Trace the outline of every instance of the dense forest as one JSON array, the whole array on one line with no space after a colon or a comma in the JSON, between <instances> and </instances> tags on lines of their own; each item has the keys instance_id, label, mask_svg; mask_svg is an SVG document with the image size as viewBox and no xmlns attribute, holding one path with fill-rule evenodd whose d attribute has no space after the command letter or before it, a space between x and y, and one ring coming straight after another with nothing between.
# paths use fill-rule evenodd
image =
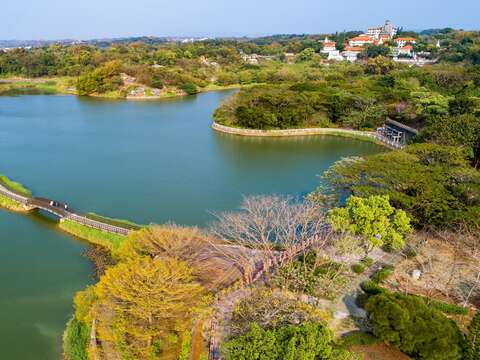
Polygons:
<instances>
[{"instance_id":1,"label":"dense forest","mask_svg":"<svg viewBox=\"0 0 480 360\"><path fill-rule=\"evenodd\" d=\"M144 86L149 93L166 88L173 92L178 91L191 94L209 86L221 86L321 80L323 68L319 68L323 56L320 52L324 35L280 35L254 39L216 39L186 43L146 38L68 45L56 44L40 47L11 49L0 52L0 78L17 77L31 78L46 77L68 78L70 87L75 88L80 95L103 94L119 97L127 96L134 86ZM448 29L416 34L419 38L415 51L428 51L442 63L480 64L480 35L475 32L463 32ZM347 40L360 32L348 32L328 35L337 42L339 50L343 48ZM364 58L377 57L385 52L377 46L365 51ZM251 65L243 56L254 54L260 58ZM439 40L442 47L438 49L433 45Z\"/></svg>"}]
</instances>

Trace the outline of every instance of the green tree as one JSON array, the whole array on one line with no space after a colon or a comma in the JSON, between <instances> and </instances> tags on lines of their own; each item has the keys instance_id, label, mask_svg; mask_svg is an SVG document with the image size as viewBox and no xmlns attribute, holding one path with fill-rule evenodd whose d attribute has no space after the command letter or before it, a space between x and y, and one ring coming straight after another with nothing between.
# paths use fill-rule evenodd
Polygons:
<instances>
[{"instance_id":1,"label":"green tree","mask_svg":"<svg viewBox=\"0 0 480 360\"><path fill-rule=\"evenodd\" d=\"M87 72L78 78L77 83L77 90L80 95L89 95L95 93L104 93L118 89L123 83L119 76L121 68L121 63L117 61L111 61L102 66Z\"/></svg>"},{"instance_id":2,"label":"green tree","mask_svg":"<svg viewBox=\"0 0 480 360\"><path fill-rule=\"evenodd\" d=\"M406 213L402 210L394 209L390 204L388 196L372 196L364 198L352 196L348 199L345 207L335 208L329 211L328 220L334 230L336 231L361 237L365 251L368 252L377 247L386 246L396 249L402 248L405 243L405 236L411 232L410 220Z\"/></svg>"},{"instance_id":3,"label":"green tree","mask_svg":"<svg viewBox=\"0 0 480 360\"><path fill-rule=\"evenodd\" d=\"M475 108L475 101L470 97L463 95L457 95L457 96L449 101L449 111L450 115L457 116L455 115L472 114Z\"/></svg>"},{"instance_id":4,"label":"green tree","mask_svg":"<svg viewBox=\"0 0 480 360\"><path fill-rule=\"evenodd\" d=\"M381 56L383 57L387 57L390 53L390 48L384 45L369 45L360 55L361 58L376 58Z\"/></svg>"},{"instance_id":5,"label":"green tree","mask_svg":"<svg viewBox=\"0 0 480 360\"><path fill-rule=\"evenodd\" d=\"M312 48L307 48L303 50L296 56L296 62L305 62L313 60L314 57L316 53L314 49Z\"/></svg>"},{"instance_id":6,"label":"green tree","mask_svg":"<svg viewBox=\"0 0 480 360\"><path fill-rule=\"evenodd\" d=\"M368 61L365 67L365 71L367 74L378 75L385 75L389 73L393 70L395 69L395 63L390 59L383 56L378 56Z\"/></svg>"},{"instance_id":7,"label":"green tree","mask_svg":"<svg viewBox=\"0 0 480 360\"><path fill-rule=\"evenodd\" d=\"M277 329L263 329L256 324L253 324L248 332L225 343L222 349L226 359L231 360L237 359L250 360L331 360L338 359L337 355L341 355L348 359L346 352L336 352L333 347L333 335L329 329L321 324L308 322L301 325L293 325L287 326Z\"/></svg>"},{"instance_id":8,"label":"green tree","mask_svg":"<svg viewBox=\"0 0 480 360\"><path fill-rule=\"evenodd\" d=\"M193 95L198 93L199 91L197 87L194 83L188 82L186 83L184 83L181 87L182 90L184 91L189 95Z\"/></svg>"},{"instance_id":9,"label":"green tree","mask_svg":"<svg viewBox=\"0 0 480 360\"><path fill-rule=\"evenodd\" d=\"M471 151L472 165L477 168L480 167L480 119L474 115L468 114L452 116L442 116L432 117L429 121L428 125L422 130L419 137L419 141L431 141L440 144L452 146L463 146Z\"/></svg>"},{"instance_id":10,"label":"green tree","mask_svg":"<svg viewBox=\"0 0 480 360\"><path fill-rule=\"evenodd\" d=\"M388 195L391 203L394 207L405 210L416 225L420 227L432 225L438 227L446 227L461 223L478 224L480 212L480 173L471 167L465 150L459 147L452 147L433 144L418 144L408 146L403 150L392 151L362 158L350 158L340 161L331 167L323 176L324 184L318 191L321 199L326 195L332 195L339 200L345 193L363 197L374 195Z\"/></svg>"},{"instance_id":11,"label":"green tree","mask_svg":"<svg viewBox=\"0 0 480 360\"><path fill-rule=\"evenodd\" d=\"M473 318L470 324L468 329L468 333L466 339L466 349L465 360L480 360L480 311L477 311L476 315Z\"/></svg>"},{"instance_id":12,"label":"green tree","mask_svg":"<svg viewBox=\"0 0 480 360\"><path fill-rule=\"evenodd\" d=\"M463 360L463 336L455 322L447 318L438 310L428 307L423 299L413 296L402 295L398 293L392 294L383 293L370 298L364 308L368 311L373 325L373 333L380 338L396 346L401 350L419 360Z\"/></svg>"}]
</instances>

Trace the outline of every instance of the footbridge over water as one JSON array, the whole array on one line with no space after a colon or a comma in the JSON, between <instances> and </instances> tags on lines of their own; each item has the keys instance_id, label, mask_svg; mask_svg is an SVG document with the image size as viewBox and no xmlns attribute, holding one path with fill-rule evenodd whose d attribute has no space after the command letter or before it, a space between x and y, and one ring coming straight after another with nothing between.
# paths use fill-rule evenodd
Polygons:
<instances>
[{"instance_id":1,"label":"footbridge over water","mask_svg":"<svg viewBox=\"0 0 480 360\"><path fill-rule=\"evenodd\" d=\"M38 197L27 197L14 192L0 184L0 194L14 201L23 205L26 209L31 210L37 209L45 211L57 217L62 221L67 220L89 227L102 231L115 234L124 235L128 235L131 229L129 229L95 220L89 218L67 207L65 203L55 201L51 199Z\"/></svg>"}]
</instances>

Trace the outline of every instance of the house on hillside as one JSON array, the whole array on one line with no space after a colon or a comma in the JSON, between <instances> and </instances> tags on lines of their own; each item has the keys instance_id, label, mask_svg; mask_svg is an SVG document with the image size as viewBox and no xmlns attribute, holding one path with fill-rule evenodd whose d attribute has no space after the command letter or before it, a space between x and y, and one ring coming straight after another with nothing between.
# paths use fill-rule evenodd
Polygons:
<instances>
[{"instance_id":1,"label":"house on hillside","mask_svg":"<svg viewBox=\"0 0 480 360\"><path fill-rule=\"evenodd\" d=\"M359 35L361 36L357 36L349 40L349 46L352 47L360 47L373 44L375 43L375 38L369 35Z\"/></svg>"},{"instance_id":2,"label":"house on hillside","mask_svg":"<svg viewBox=\"0 0 480 360\"><path fill-rule=\"evenodd\" d=\"M343 56L347 61L354 62L358 60L358 56L364 49L363 47L357 46L356 47L352 46L347 46L343 52L342 53Z\"/></svg>"},{"instance_id":3,"label":"house on hillside","mask_svg":"<svg viewBox=\"0 0 480 360\"><path fill-rule=\"evenodd\" d=\"M329 40L327 36L323 42L323 48L320 53L328 54L328 60L341 61L345 60L344 59L339 50L337 50L336 46L336 42L332 41Z\"/></svg>"},{"instance_id":4,"label":"house on hillside","mask_svg":"<svg viewBox=\"0 0 480 360\"><path fill-rule=\"evenodd\" d=\"M413 46L411 45L404 45L406 46L396 48L394 52L396 54L394 55L401 56L399 55L406 56L412 56L414 55L413 50Z\"/></svg>"},{"instance_id":5,"label":"house on hillside","mask_svg":"<svg viewBox=\"0 0 480 360\"><path fill-rule=\"evenodd\" d=\"M396 38L395 41L397 43L398 47L404 47L408 44L411 44L415 45L417 41L418 40L412 37L398 37L400 38Z\"/></svg>"}]
</instances>

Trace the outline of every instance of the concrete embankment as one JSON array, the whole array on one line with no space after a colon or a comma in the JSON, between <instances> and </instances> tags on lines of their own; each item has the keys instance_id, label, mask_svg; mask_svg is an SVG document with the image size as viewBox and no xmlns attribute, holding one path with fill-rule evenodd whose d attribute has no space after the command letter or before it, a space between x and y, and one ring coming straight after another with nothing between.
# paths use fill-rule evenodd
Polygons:
<instances>
[{"instance_id":1,"label":"concrete embankment","mask_svg":"<svg viewBox=\"0 0 480 360\"><path fill-rule=\"evenodd\" d=\"M283 137L306 136L324 135L331 136L338 136L347 138L358 139L363 141L367 141L375 143L379 145L394 149L399 148L394 146L393 146L385 141L374 132L362 131L350 129L330 128L314 128L294 129L272 130L264 130L252 129L238 128L222 125L214 121L211 127L215 130L224 133L241 136L254 137Z\"/></svg>"},{"instance_id":2,"label":"concrete embankment","mask_svg":"<svg viewBox=\"0 0 480 360\"><path fill-rule=\"evenodd\" d=\"M217 131L242 136L271 137L303 136L324 135L341 136L355 138L363 138L372 141L378 141L375 133L371 132L333 128L314 128L294 129L272 130L267 130L249 129L230 127L214 122L211 127Z\"/></svg>"}]
</instances>

